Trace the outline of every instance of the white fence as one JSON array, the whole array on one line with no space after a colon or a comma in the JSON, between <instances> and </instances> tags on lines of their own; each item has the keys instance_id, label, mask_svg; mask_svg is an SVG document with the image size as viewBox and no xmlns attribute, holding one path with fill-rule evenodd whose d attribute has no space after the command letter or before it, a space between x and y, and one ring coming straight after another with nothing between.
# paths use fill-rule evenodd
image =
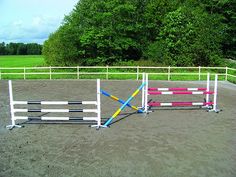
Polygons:
<instances>
[{"instance_id":1,"label":"white fence","mask_svg":"<svg viewBox=\"0 0 236 177\"><path fill-rule=\"evenodd\" d=\"M107 79L134 79L139 80L143 72L149 73L149 75L158 78L158 76L163 80L174 80L173 77L187 76L191 76L190 79L197 80L201 80L205 78L208 72L212 73L216 73L221 76L221 80L231 81L235 82L236 78L236 69L227 67L174 67L154 67L132 66L76 66L74 67L16 67L8 68L4 67L0 68L0 79L62 79L94 79L98 78Z\"/></svg>"}]
</instances>

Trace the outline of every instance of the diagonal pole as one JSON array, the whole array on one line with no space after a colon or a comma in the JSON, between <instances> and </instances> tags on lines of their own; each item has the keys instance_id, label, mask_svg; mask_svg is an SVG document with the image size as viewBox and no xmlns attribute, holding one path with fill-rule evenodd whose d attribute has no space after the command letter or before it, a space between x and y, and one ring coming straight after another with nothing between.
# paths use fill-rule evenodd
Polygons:
<instances>
[{"instance_id":1,"label":"diagonal pole","mask_svg":"<svg viewBox=\"0 0 236 177\"><path fill-rule=\"evenodd\" d=\"M115 96L110 94L107 92L103 90L101 90L101 93L106 96L114 100L120 102L118 103L124 104L125 102L125 101ZM139 108L128 103L127 106L137 111L139 112L137 113L144 113L144 111L140 109L137 109Z\"/></svg>"},{"instance_id":2,"label":"diagonal pole","mask_svg":"<svg viewBox=\"0 0 236 177\"><path fill-rule=\"evenodd\" d=\"M141 89L145 86L146 82L143 82L145 83L141 83L143 84L132 94L120 108L112 115L112 117L107 120L103 126L103 127L107 127L112 121L113 119L117 117L120 113L134 97L138 94Z\"/></svg>"}]
</instances>

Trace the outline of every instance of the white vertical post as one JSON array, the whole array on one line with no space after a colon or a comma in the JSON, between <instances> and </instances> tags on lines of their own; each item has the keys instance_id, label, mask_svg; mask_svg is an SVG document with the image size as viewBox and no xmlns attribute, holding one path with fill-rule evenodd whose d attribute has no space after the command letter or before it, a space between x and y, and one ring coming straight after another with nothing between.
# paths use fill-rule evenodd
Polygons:
<instances>
[{"instance_id":1,"label":"white vertical post","mask_svg":"<svg viewBox=\"0 0 236 177\"><path fill-rule=\"evenodd\" d=\"M100 79L97 79L97 111L98 109L97 117L98 121L97 119L97 123L98 129L101 125L101 106L100 95L101 97L100 90Z\"/></svg>"},{"instance_id":2,"label":"white vertical post","mask_svg":"<svg viewBox=\"0 0 236 177\"><path fill-rule=\"evenodd\" d=\"M50 73L50 81L52 78L52 73L51 66L49 67L50 71L49 70Z\"/></svg>"},{"instance_id":3,"label":"white vertical post","mask_svg":"<svg viewBox=\"0 0 236 177\"><path fill-rule=\"evenodd\" d=\"M139 66L137 66L137 76L136 80L139 80Z\"/></svg>"},{"instance_id":4,"label":"white vertical post","mask_svg":"<svg viewBox=\"0 0 236 177\"><path fill-rule=\"evenodd\" d=\"M200 82L201 79L201 66L199 66L198 71L199 75L198 78Z\"/></svg>"},{"instance_id":5,"label":"white vertical post","mask_svg":"<svg viewBox=\"0 0 236 177\"><path fill-rule=\"evenodd\" d=\"M168 70L168 81L170 81L170 69L171 69L169 65Z\"/></svg>"},{"instance_id":6,"label":"white vertical post","mask_svg":"<svg viewBox=\"0 0 236 177\"><path fill-rule=\"evenodd\" d=\"M13 81L9 80L9 91L10 105L10 110L12 123L13 127L15 124L14 109L13 100L13 93L12 86L12 82Z\"/></svg>"},{"instance_id":7,"label":"white vertical post","mask_svg":"<svg viewBox=\"0 0 236 177\"><path fill-rule=\"evenodd\" d=\"M145 104L145 90L146 86L142 88L142 103L141 108L144 108ZM143 73L142 76L142 85L145 81L145 73Z\"/></svg>"},{"instance_id":8,"label":"white vertical post","mask_svg":"<svg viewBox=\"0 0 236 177\"><path fill-rule=\"evenodd\" d=\"M218 112L217 107L217 93L218 95L217 91L218 83L217 84L218 79L218 75L216 73L215 77L214 90L214 100L213 107L213 111Z\"/></svg>"},{"instance_id":9,"label":"white vertical post","mask_svg":"<svg viewBox=\"0 0 236 177\"><path fill-rule=\"evenodd\" d=\"M106 80L108 80L109 69L107 64L106 69Z\"/></svg>"},{"instance_id":10,"label":"white vertical post","mask_svg":"<svg viewBox=\"0 0 236 177\"><path fill-rule=\"evenodd\" d=\"M10 108L11 122L12 122L11 125L6 126L7 129L11 129L15 127L21 128L19 127L21 127L20 125L16 125L15 122L14 106L13 101L13 96L12 81L10 80L8 81L9 89L9 94L10 104Z\"/></svg>"},{"instance_id":11,"label":"white vertical post","mask_svg":"<svg viewBox=\"0 0 236 177\"><path fill-rule=\"evenodd\" d=\"M207 83L206 92L209 92L210 90L210 73L207 73ZM209 102L209 94L206 94L206 102ZM207 107L210 105L206 105Z\"/></svg>"},{"instance_id":12,"label":"white vertical post","mask_svg":"<svg viewBox=\"0 0 236 177\"><path fill-rule=\"evenodd\" d=\"M77 79L79 79L79 66L77 66Z\"/></svg>"},{"instance_id":13,"label":"white vertical post","mask_svg":"<svg viewBox=\"0 0 236 177\"><path fill-rule=\"evenodd\" d=\"M146 82L145 89L145 110L144 108L145 113L148 113L148 73L146 73L145 82Z\"/></svg>"},{"instance_id":14,"label":"white vertical post","mask_svg":"<svg viewBox=\"0 0 236 177\"><path fill-rule=\"evenodd\" d=\"M226 65L225 71L226 69L225 76L225 81L229 80L228 79L228 67Z\"/></svg>"},{"instance_id":15,"label":"white vertical post","mask_svg":"<svg viewBox=\"0 0 236 177\"><path fill-rule=\"evenodd\" d=\"M96 127L96 129L100 129L99 128L101 125L101 100L99 99L101 99L100 95L101 97L100 86L100 79L97 79L97 121L96 119L97 123L96 125L91 125L91 127Z\"/></svg>"},{"instance_id":16,"label":"white vertical post","mask_svg":"<svg viewBox=\"0 0 236 177\"><path fill-rule=\"evenodd\" d=\"M26 68L24 66L24 81L26 78Z\"/></svg>"}]
</instances>

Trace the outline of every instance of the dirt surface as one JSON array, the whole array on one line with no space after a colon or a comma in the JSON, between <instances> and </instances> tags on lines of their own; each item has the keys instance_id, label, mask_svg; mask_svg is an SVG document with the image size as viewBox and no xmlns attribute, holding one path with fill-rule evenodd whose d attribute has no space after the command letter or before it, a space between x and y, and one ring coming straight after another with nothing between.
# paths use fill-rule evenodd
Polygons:
<instances>
[{"instance_id":1,"label":"dirt surface","mask_svg":"<svg viewBox=\"0 0 236 177\"><path fill-rule=\"evenodd\" d=\"M86 125L70 124L49 125L41 124L25 124L24 128L16 128L10 131L5 128L10 122L8 86L7 81L0 81L0 177L7 177L39 177L43 176L54 177L64 176L77 177L157 177L236 177L236 171L236 86L227 82L219 82L219 90L218 105L223 111L219 113L207 112L202 109L157 109L146 116L134 113L131 109L127 108L115 121L110 128L97 130L90 128ZM60 101L73 100L94 100L96 96L96 81L61 80L55 81L35 81L13 81L14 100L56 100ZM130 94L139 86L140 82L134 81L101 81L101 88L123 99L127 99ZM150 98L155 101L200 101L204 100L204 95L186 95L182 96L164 95ZM149 86L161 87L205 87L205 82L174 82L152 81ZM120 104L102 96L102 118L108 118L119 108ZM131 103L140 106L141 102L141 93Z\"/></svg>"}]
</instances>

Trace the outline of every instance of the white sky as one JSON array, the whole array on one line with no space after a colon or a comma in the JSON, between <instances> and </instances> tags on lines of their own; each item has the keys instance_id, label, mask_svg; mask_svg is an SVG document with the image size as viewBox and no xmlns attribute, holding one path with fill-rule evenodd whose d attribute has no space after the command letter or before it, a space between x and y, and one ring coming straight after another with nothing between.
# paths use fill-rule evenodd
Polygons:
<instances>
[{"instance_id":1,"label":"white sky","mask_svg":"<svg viewBox=\"0 0 236 177\"><path fill-rule=\"evenodd\" d=\"M15 42L22 42L26 43L33 42L42 43L48 38L49 34L55 31L60 25L65 15L67 15L72 11L78 0L0 0L0 42L6 42L4 43Z\"/></svg>"}]
</instances>

